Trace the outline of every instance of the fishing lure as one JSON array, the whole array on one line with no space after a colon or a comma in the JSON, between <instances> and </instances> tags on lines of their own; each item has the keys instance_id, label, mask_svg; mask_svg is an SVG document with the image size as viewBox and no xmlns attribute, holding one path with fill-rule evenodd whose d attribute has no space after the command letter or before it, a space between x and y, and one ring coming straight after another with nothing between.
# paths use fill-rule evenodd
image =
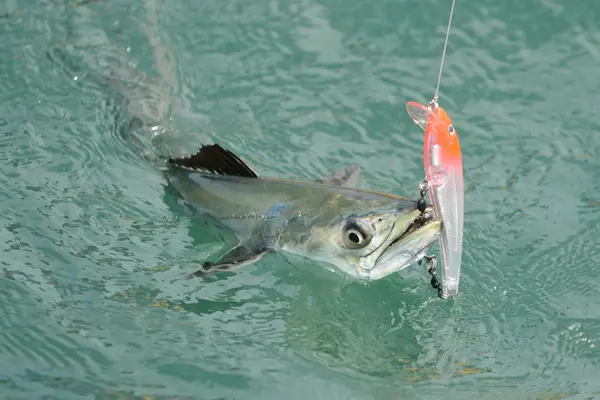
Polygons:
<instances>
[{"instance_id":1,"label":"fishing lure","mask_svg":"<svg viewBox=\"0 0 600 400\"><path fill-rule=\"evenodd\" d=\"M443 221L442 230L439 241L443 264L442 296L446 298L456 296L458 292L462 255L463 230L464 218L464 189L462 159L461 149L456 129L446 111L433 100L428 106L415 102L407 102L407 111L415 123L425 129L424 146L424 167L426 179L429 185L428 191L435 215Z\"/></svg>"},{"instance_id":2,"label":"fishing lure","mask_svg":"<svg viewBox=\"0 0 600 400\"><path fill-rule=\"evenodd\" d=\"M439 241L443 264L442 286L440 296L446 298L458 295L462 256L464 213L464 189L462 159L462 154L457 131L445 110L438 104L439 92L443 66L454 10L455 0L452 3L441 60L435 93L432 101L426 106L416 102L408 102L406 108L413 121L425 131L424 140L424 167L430 200L433 205L435 216L442 219L442 230Z\"/></svg>"}]
</instances>

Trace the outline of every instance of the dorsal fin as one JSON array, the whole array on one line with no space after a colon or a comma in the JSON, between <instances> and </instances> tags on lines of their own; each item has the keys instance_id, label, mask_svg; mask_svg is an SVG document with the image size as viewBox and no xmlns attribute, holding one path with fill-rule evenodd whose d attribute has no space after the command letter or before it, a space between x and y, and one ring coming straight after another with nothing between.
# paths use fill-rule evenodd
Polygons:
<instances>
[{"instance_id":1,"label":"dorsal fin","mask_svg":"<svg viewBox=\"0 0 600 400\"><path fill-rule=\"evenodd\" d=\"M223 175L244 177L251 178L257 178L258 176L248 165L232 152L223 148L217 144L202 146L197 153L189 157L173 159L169 157L169 163L178 167L205 172Z\"/></svg>"},{"instance_id":2,"label":"dorsal fin","mask_svg":"<svg viewBox=\"0 0 600 400\"><path fill-rule=\"evenodd\" d=\"M335 171L328 176L322 179L316 182L346 187L356 187L358 184L360 172L359 165L353 164L348 166L347 166L341 170Z\"/></svg>"}]
</instances>

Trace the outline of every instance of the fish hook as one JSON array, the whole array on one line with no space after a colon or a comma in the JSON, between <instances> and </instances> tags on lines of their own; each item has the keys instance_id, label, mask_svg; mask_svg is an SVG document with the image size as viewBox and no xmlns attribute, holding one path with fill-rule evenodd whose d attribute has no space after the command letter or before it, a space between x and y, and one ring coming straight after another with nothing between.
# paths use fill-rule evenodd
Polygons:
<instances>
[{"instance_id":1,"label":"fish hook","mask_svg":"<svg viewBox=\"0 0 600 400\"><path fill-rule=\"evenodd\" d=\"M437 258L433 255L426 255L417 263L421 266L423 259L426 261L426 267L427 271L431 276L431 284L433 288L437 290L438 296L441 298L446 298L443 294L442 286L439 281L437 277L436 267L437 265ZM425 213L426 207L426 202L425 197L430 187L430 183L426 178L419 183L420 193L420 198L418 201L418 209L421 211L422 215Z\"/></svg>"},{"instance_id":2,"label":"fish hook","mask_svg":"<svg viewBox=\"0 0 600 400\"><path fill-rule=\"evenodd\" d=\"M437 290L438 296L443 299L448 298L443 294L442 286L437 277L437 270L436 272L437 260L434 255L430 256L425 255L423 259L418 262L420 266L424 258L426 261L426 267L427 271L431 276L431 284L433 288Z\"/></svg>"}]
</instances>

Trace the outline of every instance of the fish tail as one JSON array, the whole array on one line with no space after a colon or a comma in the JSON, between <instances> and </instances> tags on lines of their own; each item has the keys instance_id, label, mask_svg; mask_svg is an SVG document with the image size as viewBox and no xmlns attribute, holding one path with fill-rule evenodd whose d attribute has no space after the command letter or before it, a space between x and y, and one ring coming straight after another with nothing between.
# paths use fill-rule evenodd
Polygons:
<instances>
[{"instance_id":1,"label":"fish tail","mask_svg":"<svg viewBox=\"0 0 600 400\"><path fill-rule=\"evenodd\" d=\"M48 49L47 56L58 69L68 76L70 82L78 88L94 95L103 102L100 106L109 114L106 118L113 122L115 138L122 143L137 156L157 167L162 167L169 157L186 154L183 138L172 128L169 117L171 84L168 76L162 80L151 81L144 73L137 68L127 48L112 44L108 34L100 25L99 19L89 7L66 7L66 37ZM149 27L143 26L144 33L150 34Z\"/></svg>"}]
</instances>

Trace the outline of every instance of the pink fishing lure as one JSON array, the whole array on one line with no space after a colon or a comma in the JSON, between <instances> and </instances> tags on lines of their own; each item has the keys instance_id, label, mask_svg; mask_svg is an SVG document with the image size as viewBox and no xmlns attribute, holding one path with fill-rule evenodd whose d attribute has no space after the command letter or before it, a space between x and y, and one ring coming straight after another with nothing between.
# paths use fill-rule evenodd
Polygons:
<instances>
[{"instance_id":1,"label":"pink fishing lure","mask_svg":"<svg viewBox=\"0 0 600 400\"><path fill-rule=\"evenodd\" d=\"M406 107L409 114L415 123L424 129L424 166L426 177L430 184L429 191L430 200L436 216L442 219L442 232L439 240L443 266L442 293L444 297L452 297L458 295L462 255L464 212L464 190L462 156L457 131L446 111L433 100L428 107L416 102L408 102Z\"/></svg>"}]
</instances>

